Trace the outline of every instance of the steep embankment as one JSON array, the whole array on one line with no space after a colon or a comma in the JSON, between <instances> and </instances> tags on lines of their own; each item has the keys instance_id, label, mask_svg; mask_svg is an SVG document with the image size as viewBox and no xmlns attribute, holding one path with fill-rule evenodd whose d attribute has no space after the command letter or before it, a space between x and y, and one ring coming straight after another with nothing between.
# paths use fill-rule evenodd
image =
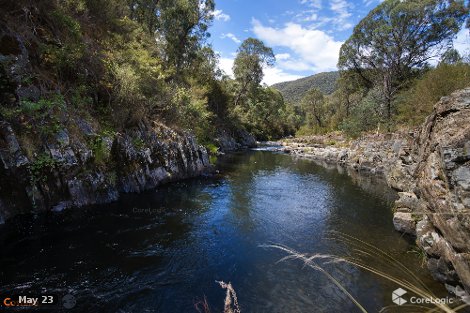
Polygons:
<instances>
[{"instance_id":1,"label":"steep embankment","mask_svg":"<svg viewBox=\"0 0 470 313\"><path fill-rule=\"evenodd\" d=\"M89 90L90 86L97 85L97 73L103 68L90 61L105 60L103 55L96 56L85 63L86 56L81 56L81 67L71 63L72 54L92 54L99 47L96 40L86 37L86 32L80 29L80 24L69 16L58 11L51 13L54 20L34 6L24 5L25 22L21 21L22 11L11 10L0 19L0 223L17 214L46 210L61 210L68 207L77 207L116 200L121 192L138 192L153 188L162 183L202 174L210 168L208 155L205 148L197 144L193 135L183 131L175 131L158 122L156 118L142 118L139 108L134 102L120 107L110 96L108 108L99 101L100 94ZM67 46L71 36L56 25L57 21L74 29L82 42L74 46ZM59 61L62 67L60 71L54 71ZM140 122L132 118L139 115ZM55 61L54 66L48 63Z\"/></svg>"},{"instance_id":2,"label":"steep embankment","mask_svg":"<svg viewBox=\"0 0 470 313\"><path fill-rule=\"evenodd\" d=\"M383 174L390 186L399 191L400 198L396 201L394 224L397 230L417 236L417 242L426 254L428 267L435 279L447 284L448 289L460 296L470 293L470 133L470 88L453 93L451 96L442 99L435 105L434 110L418 132L406 134L369 135L351 142L344 141L340 136L315 137L285 142L286 150L290 153L324 162L330 162L343 164L358 171Z\"/></svg>"},{"instance_id":3,"label":"steep embankment","mask_svg":"<svg viewBox=\"0 0 470 313\"><path fill-rule=\"evenodd\" d=\"M245 131L234 126L226 130L201 122L200 116L211 116L213 121L219 120L208 107L217 107L216 112L224 112L217 93L210 93L213 81L210 75L211 69L194 63L189 71L162 56L163 44L157 45L146 24L137 17L129 18L133 10L125 2L115 3L111 1L86 1L77 6L70 2L18 0L2 2L2 13L0 17L0 223L17 214L46 210L57 210L113 201L123 192L138 192L154 188L160 184L202 174L211 168L206 148L197 143L194 135L183 129L192 129L202 141L218 143L222 149L231 150L255 144L254 138ZM203 81L197 70L207 70Z\"/></svg>"},{"instance_id":4,"label":"steep embankment","mask_svg":"<svg viewBox=\"0 0 470 313\"><path fill-rule=\"evenodd\" d=\"M122 134L108 135L99 135L94 127L83 120L76 120L78 129L83 133L79 137L66 128L61 129L55 138L43 143L43 149L40 156L34 156L34 160L24 154L25 148L18 140L18 135L7 122L0 122L0 158L2 162L0 168L0 222L17 214L43 210L61 210L68 207L79 207L92 204L112 202L118 199L119 193L138 192L154 188L160 184L202 174L210 168L208 154L204 147L197 145L193 136L186 133L178 133L162 125L141 125Z\"/></svg>"},{"instance_id":5,"label":"steep embankment","mask_svg":"<svg viewBox=\"0 0 470 313\"><path fill-rule=\"evenodd\" d=\"M307 92L313 88L320 90L324 94L329 94L333 93L336 89L336 82L339 77L339 72L335 71L336 72L326 72L317 74L307 77L303 78L293 81L277 83L272 86L280 91L284 98L286 102L295 103L299 103L300 101Z\"/></svg>"}]
</instances>

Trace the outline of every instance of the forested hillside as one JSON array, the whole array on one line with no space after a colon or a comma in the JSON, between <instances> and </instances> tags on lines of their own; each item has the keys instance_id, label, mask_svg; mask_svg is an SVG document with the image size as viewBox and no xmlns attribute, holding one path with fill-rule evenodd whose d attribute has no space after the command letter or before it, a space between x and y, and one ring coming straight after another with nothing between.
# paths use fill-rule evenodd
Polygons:
<instances>
[{"instance_id":1,"label":"forested hillside","mask_svg":"<svg viewBox=\"0 0 470 313\"><path fill-rule=\"evenodd\" d=\"M72 127L71 117L82 119L97 126L101 133L115 134L143 123L160 122L177 129L190 131L195 134L199 142L208 146L218 145L217 138L221 130L235 137L246 131L254 133L260 140L295 133L294 115L275 91L260 85L263 75L262 66L274 63L273 51L258 40L249 39L239 47L235 69L235 80L222 76L218 66L218 57L206 40L211 36L207 29L213 23L215 4L213 0L150 1L142 0L74 0L56 1L2 0L0 22L0 119L11 124L15 130L22 133L32 155L41 152L41 145L63 128Z\"/></svg>"},{"instance_id":2,"label":"forested hillside","mask_svg":"<svg viewBox=\"0 0 470 313\"><path fill-rule=\"evenodd\" d=\"M300 106L305 118L298 134L326 133L332 131L342 131L349 136L355 137L368 132L386 132L413 127L424 122L425 117L431 113L433 106L442 96L446 96L454 91L470 86L470 55L461 55L453 46L453 41L459 31L470 24L465 22L468 16L468 4L463 1L410 1L388 0L381 3L356 25L351 36L341 47L338 64L339 76L334 92L330 94L317 87L296 96L301 97ZM292 97L289 92L286 97Z\"/></svg>"},{"instance_id":3,"label":"forested hillside","mask_svg":"<svg viewBox=\"0 0 470 313\"><path fill-rule=\"evenodd\" d=\"M315 88L322 92L323 94L327 95L333 93L337 89L336 82L339 77L339 72L335 71L331 72L326 72L320 73L310 76L292 81L278 83L271 86L280 91L282 94L286 102L295 103L299 103L305 94L311 89Z\"/></svg>"}]
</instances>

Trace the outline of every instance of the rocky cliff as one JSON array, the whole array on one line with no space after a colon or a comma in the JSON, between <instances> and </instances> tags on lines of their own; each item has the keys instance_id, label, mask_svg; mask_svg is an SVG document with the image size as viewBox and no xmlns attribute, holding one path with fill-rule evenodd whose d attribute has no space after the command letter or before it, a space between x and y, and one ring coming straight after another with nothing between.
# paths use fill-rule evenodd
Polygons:
<instances>
[{"instance_id":1,"label":"rocky cliff","mask_svg":"<svg viewBox=\"0 0 470 313\"><path fill-rule=\"evenodd\" d=\"M2 222L16 214L47 210L62 210L69 207L79 207L93 204L110 202L118 199L120 193L139 192L154 188L160 184L202 174L211 168L206 148L198 145L191 134L176 131L159 124L147 125L143 123L122 133L101 133L86 121L79 119L74 121L77 129L62 129L53 137L44 142L41 148L28 156L28 143L6 122L0 122L0 221Z\"/></svg>"},{"instance_id":2,"label":"rocky cliff","mask_svg":"<svg viewBox=\"0 0 470 313\"><path fill-rule=\"evenodd\" d=\"M321 136L283 142L287 152L311 159L341 164L363 173L380 174L384 176L389 186L399 191L399 198L396 202L393 222L397 230L416 236L416 242L427 255L427 267L436 279L446 284L449 290L461 296L470 293L470 125L470 88L453 93L451 96L442 99L435 106L434 111L418 131L406 134L390 134L370 135L350 142L337 135Z\"/></svg>"}]
</instances>

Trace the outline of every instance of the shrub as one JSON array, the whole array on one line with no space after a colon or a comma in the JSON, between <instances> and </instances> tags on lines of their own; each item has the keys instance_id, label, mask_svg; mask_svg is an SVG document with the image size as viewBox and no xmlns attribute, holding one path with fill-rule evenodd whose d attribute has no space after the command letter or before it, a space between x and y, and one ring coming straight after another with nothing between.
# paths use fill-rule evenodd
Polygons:
<instances>
[{"instance_id":1,"label":"shrub","mask_svg":"<svg viewBox=\"0 0 470 313\"><path fill-rule=\"evenodd\" d=\"M30 181L32 185L34 185L39 182L42 183L46 182L47 176L56 165L56 160L52 159L50 155L46 153L42 153L33 160L28 167L30 175Z\"/></svg>"},{"instance_id":2,"label":"shrub","mask_svg":"<svg viewBox=\"0 0 470 313\"><path fill-rule=\"evenodd\" d=\"M372 89L362 101L360 101L358 105L353 108L350 116L343 121L340 126L347 136L355 138L361 135L362 132L370 131L376 129L380 129L382 120L382 115L380 103L382 103L380 90Z\"/></svg>"},{"instance_id":3,"label":"shrub","mask_svg":"<svg viewBox=\"0 0 470 313\"><path fill-rule=\"evenodd\" d=\"M420 79L416 80L411 88L401 93L397 99L399 113L397 119L400 124L415 126L421 124L428 115L432 112L434 104L442 97L449 95L454 91L470 86L470 64L460 63L455 64L441 64L436 68L429 71Z\"/></svg>"}]
</instances>

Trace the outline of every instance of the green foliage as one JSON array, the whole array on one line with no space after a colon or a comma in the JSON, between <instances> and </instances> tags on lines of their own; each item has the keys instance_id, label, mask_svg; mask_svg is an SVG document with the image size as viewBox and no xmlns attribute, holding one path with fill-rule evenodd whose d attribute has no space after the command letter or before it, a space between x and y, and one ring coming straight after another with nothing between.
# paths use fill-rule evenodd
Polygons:
<instances>
[{"instance_id":1,"label":"green foliage","mask_svg":"<svg viewBox=\"0 0 470 313\"><path fill-rule=\"evenodd\" d=\"M415 69L424 67L428 59L435 54L436 48L442 47L450 43L453 37L457 34L468 15L468 11L465 7L463 0L455 1L429 0L406 1L396 0L387 0L371 11L354 29L353 35L341 46L338 66L343 71L351 70L357 73L366 88L374 86L380 86L384 102L378 104L383 107L387 118L390 122L392 115L392 104L398 91L404 88L416 73Z\"/></svg>"},{"instance_id":2,"label":"green foliage","mask_svg":"<svg viewBox=\"0 0 470 313\"><path fill-rule=\"evenodd\" d=\"M249 38L242 43L237 52L237 55L234 61L233 70L237 87L237 94L235 100L235 106L239 105L248 98L256 96L257 90L263 78L263 65L272 66L275 61L275 57L271 48L265 46L263 42L257 39Z\"/></svg>"},{"instance_id":3,"label":"green foliage","mask_svg":"<svg viewBox=\"0 0 470 313\"><path fill-rule=\"evenodd\" d=\"M352 111L350 116L344 120L340 127L347 135L354 138L360 136L364 132L378 129L380 131L380 124L383 119L381 112L380 112L378 103L381 103L382 99L381 91L377 89L372 89L359 103L358 105L354 107Z\"/></svg>"},{"instance_id":4,"label":"green foliage","mask_svg":"<svg viewBox=\"0 0 470 313\"><path fill-rule=\"evenodd\" d=\"M304 97L301 101L301 105L306 115L306 121L308 126L312 128L316 128L321 129L325 126L324 118L326 114L325 97L320 91L316 89L311 89L313 90L308 91Z\"/></svg>"},{"instance_id":5,"label":"green foliage","mask_svg":"<svg viewBox=\"0 0 470 313\"><path fill-rule=\"evenodd\" d=\"M140 150L145 147L145 142L140 138L134 138L132 141L133 146L137 149Z\"/></svg>"},{"instance_id":6,"label":"green foliage","mask_svg":"<svg viewBox=\"0 0 470 313\"><path fill-rule=\"evenodd\" d=\"M160 0L158 5L159 11L159 18L156 29L157 38L164 47L165 57L177 70L188 67L196 56L201 44L209 35L207 31L213 19L214 0Z\"/></svg>"},{"instance_id":7,"label":"green foliage","mask_svg":"<svg viewBox=\"0 0 470 313\"><path fill-rule=\"evenodd\" d=\"M65 31L69 36L73 37L73 40L78 41L81 39L81 27L79 22L71 16L60 10L56 10L51 13L52 17L57 26L57 28L61 30L61 31Z\"/></svg>"},{"instance_id":8,"label":"green foliage","mask_svg":"<svg viewBox=\"0 0 470 313\"><path fill-rule=\"evenodd\" d=\"M33 160L28 167L29 175L30 173L30 180L32 187L37 183L45 183L49 174L50 174L52 169L56 166L56 160L52 159L50 155L46 153L42 153Z\"/></svg>"},{"instance_id":9,"label":"green foliage","mask_svg":"<svg viewBox=\"0 0 470 313\"><path fill-rule=\"evenodd\" d=\"M94 137L89 140L89 146L92 151L93 159L94 157L94 162L99 165L105 165L105 163L109 156L109 152L105 141L103 137L99 135Z\"/></svg>"},{"instance_id":10,"label":"green foliage","mask_svg":"<svg viewBox=\"0 0 470 313\"><path fill-rule=\"evenodd\" d=\"M78 108L83 109L91 108L93 101L92 97L90 95L89 87L85 85L80 85L75 88L75 89L71 91L70 101L72 105L73 106Z\"/></svg>"},{"instance_id":11,"label":"green foliage","mask_svg":"<svg viewBox=\"0 0 470 313\"><path fill-rule=\"evenodd\" d=\"M229 129L245 128L264 138L272 138L294 133L301 123L300 108L286 104L278 92L261 86L264 65L273 65L274 57L272 50L256 39L250 38L241 45L234 68L236 80L223 77L217 66L218 56L206 42L209 36L208 29L214 17L214 0L71 0L30 2L33 14L30 27L19 27L25 23L15 12L22 12L25 2L21 0L8 7L9 27L30 42L31 75L26 75L23 84L37 88L42 96L40 101L13 98L17 82L2 79L0 89L2 98L9 104L1 107L1 117L31 133L38 133L49 137L61 129L71 116L86 119L101 129L108 127L115 132L155 121L161 121L174 127L194 132L200 144L213 145L218 126ZM88 143L98 164L106 162L108 150L102 134L91 139ZM81 131L76 128L72 135L82 137ZM60 101L50 95L60 93ZM2 73L8 68L2 65ZM134 142L138 148L142 143Z\"/></svg>"},{"instance_id":12,"label":"green foliage","mask_svg":"<svg viewBox=\"0 0 470 313\"><path fill-rule=\"evenodd\" d=\"M20 102L19 106L13 107L0 106L0 114L5 118L9 120L18 119L21 121L21 125L27 132L36 132L48 137L54 135L63 127L58 116L65 108L65 101L63 96L58 93L47 98L40 98L37 102L25 99Z\"/></svg>"},{"instance_id":13,"label":"green foliage","mask_svg":"<svg viewBox=\"0 0 470 313\"><path fill-rule=\"evenodd\" d=\"M213 123L214 115L209 109L207 101L206 90L202 88L195 87L191 89L183 88L177 88L174 93L173 102L176 106L177 112L178 112L177 116L179 124L195 133L196 137L201 144L207 144L212 142L214 133Z\"/></svg>"},{"instance_id":14,"label":"green foliage","mask_svg":"<svg viewBox=\"0 0 470 313\"><path fill-rule=\"evenodd\" d=\"M449 95L454 91L470 86L470 64L461 63L453 64L448 64L442 63L437 68L429 70L421 79L416 80L410 88L402 92L397 98L399 115L397 117L399 123L413 126L421 124L428 115L432 112L434 104L442 97Z\"/></svg>"},{"instance_id":15,"label":"green foliage","mask_svg":"<svg viewBox=\"0 0 470 313\"><path fill-rule=\"evenodd\" d=\"M38 100L40 101L34 102L29 100L25 100L21 101L18 113L28 114L34 116L41 113L49 114L49 110L56 108L62 109L65 105L65 101L63 95L57 94L49 98L42 98Z\"/></svg>"},{"instance_id":16,"label":"green foliage","mask_svg":"<svg viewBox=\"0 0 470 313\"><path fill-rule=\"evenodd\" d=\"M205 146L207 149L209 153L209 154L214 155L216 155L218 152L218 147L215 145L211 143Z\"/></svg>"},{"instance_id":17,"label":"green foliage","mask_svg":"<svg viewBox=\"0 0 470 313\"><path fill-rule=\"evenodd\" d=\"M463 59L457 49L451 48L452 49L448 49L441 57L440 64L457 64L462 62L464 60Z\"/></svg>"},{"instance_id":18,"label":"green foliage","mask_svg":"<svg viewBox=\"0 0 470 313\"><path fill-rule=\"evenodd\" d=\"M336 72L328 72L320 73L307 77L292 81L279 83L273 85L272 87L278 89L282 94L286 102L297 104L299 104L301 100L308 91L314 88L320 90L323 94L328 95L333 93L336 89L336 83L339 78L339 72L335 71Z\"/></svg>"},{"instance_id":19,"label":"green foliage","mask_svg":"<svg viewBox=\"0 0 470 313\"><path fill-rule=\"evenodd\" d=\"M254 134L257 139L264 140L279 138L286 135L294 133L296 128L294 124L296 122L294 110L286 105L279 91L269 87L264 88L258 88L256 94L251 97L244 106L236 106L233 112L236 118L240 120L243 126L250 132Z\"/></svg>"}]
</instances>

